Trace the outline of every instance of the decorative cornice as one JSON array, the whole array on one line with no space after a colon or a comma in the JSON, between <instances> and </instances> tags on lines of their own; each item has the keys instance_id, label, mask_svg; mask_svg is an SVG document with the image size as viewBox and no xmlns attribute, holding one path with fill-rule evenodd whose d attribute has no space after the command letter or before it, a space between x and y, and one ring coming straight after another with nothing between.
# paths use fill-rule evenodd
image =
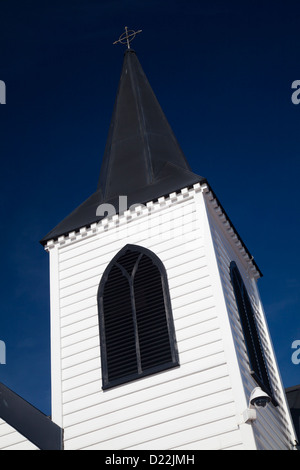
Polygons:
<instances>
[{"instance_id":1,"label":"decorative cornice","mask_svg":"<svg viewBox=\"0 0 300 470\"><path fill-rule=\"evenodd\" d=\"M206 194L206 198L208 202L211 206L213 210L218 217L230 239L231 239L235 246L238 250L241 256L249 265L249 272L251 272L253 276L257 278L262 277L262 274L255 262L254 258L248 250L228 216L214 193L207 183L201 185L202 191Z\"/></svg>"},{"instance_id":2,"label":"decorative cornice","mask_svg":"<svg viewBox=\"0 0 300 470\"><path fill-rule=\"evenodd\" d=\"M254 260L253 256L249 252L242 240L208 183L198 183L189 188L186 187L177 192L173 192L164 197L160 197L156 200L147 202L146 205L135 205L133 209L129 209L120 214L113 215L112 217L105 217L98 222L81 228L77 232L73 231L65 236L61 236L56 240L49 240L45 246L45 250L48 252L56 246L60 247L74 243L86 238L89 238L100 233L107 232L113 228L121 226L138 218L147 216L158 211L179 203L193 197L195 193L202 192L206 195L206 199L212 207L230 238L244 260L249 263L249 269L255 277L261 277L262 275Z\"/></svg>"},{"instance_id":3,"label":"decorative cornice","mask_svg":"<svg viewBox=\"0 0 300 470\"><path fill-rule=\"evenodd\" d=\"M143 217L175 204L179 203L193 197L196 192L203 191L199 182L190 188L184 188L177 192L173 192L166 196L160 197L156 200L147 202L146 205L135 205L134 209L129 209L120 214L113 215L112 217L106 217L102 219L97 223L94 223L89 226L84 226L78 231L71 231L68 235L59 237L55 240L49 240L45 246L45 250L49 252L52 249L57 246L61 247L83 239L84 238L88 238L102 232L106 232L117 226L120 226L138 218L139 217Z\"/></svg>"}]
</instances>

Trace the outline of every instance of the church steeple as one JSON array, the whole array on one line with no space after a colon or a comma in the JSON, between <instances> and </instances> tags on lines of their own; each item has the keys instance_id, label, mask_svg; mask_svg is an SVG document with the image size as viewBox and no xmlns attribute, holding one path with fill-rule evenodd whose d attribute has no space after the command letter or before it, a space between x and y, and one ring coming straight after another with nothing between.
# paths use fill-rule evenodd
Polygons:
<instances>
[{"instance_id":1,"label":"church steeple","mask_svg":"<svg viewBox=\"0 0 300 470\"><path fill-rule=\"evenodd\" d=\"M292 449L296 438L287 407L285 396L256 282L261 275L257 266L208 183L192 172L141 67L136 55L130 48L131 33L126 29L125 39L128 47L125 56L97 189L86 201L43 239L50 256L52 420L64 431L64 450L139 449ZM129 210L119 208L119 214L96 224L110 209L119 207L119 198L125 194ZM268 409L254 410L252 406L253 393L269 402ZM147 207L139 211L130 206L149 203Z\"/></svg>"},{"instance_id":2,"label":"church steeple","mask_svg":"<svg viewBox=\"0 0 300 470\"><path fill-rule=\"evenodd\" d=\"M103 192L104 199L110 199L121 194L129 194L142 189L151 185L158 185L156 197L161 193L169 190L169 186L174 181L172 190L179 189L187 184L192 184L200 178L192 173L184 155L141 66L136 54L131 48L125 52L124 62L104 156L98 188ZM168 186L164 189L162 180L168 178ZM177 181L180 173L183 182Z\"/></svg>"},{"instance_id":3,"label":"church steeple","mask_svg":"<svg viewBox=\"0 0 300 470\"><path fill-rule=\"evenodd\" d=\"M205 180L192 172L172 130L151 87L134 50L129 48L124 55L123 66L103 160L97 190L80 206L67 217L43 239L42 243L68 233L95 222L99 221L101 217L96 215L99 204L108 203L118 208L118 197L123 195L128 197L128 206L137 203L144 203Z\"/></svg>"}]
</instances>

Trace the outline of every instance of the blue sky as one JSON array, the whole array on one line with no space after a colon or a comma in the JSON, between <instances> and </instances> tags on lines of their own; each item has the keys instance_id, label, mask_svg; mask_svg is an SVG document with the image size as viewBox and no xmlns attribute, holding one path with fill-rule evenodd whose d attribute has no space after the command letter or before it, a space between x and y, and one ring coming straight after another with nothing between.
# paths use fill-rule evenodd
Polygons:
<instances>
[{"instance_id":1,"label":"blue sky","mask_svg":"<svg viewBox=\"0 0 300 470\"><path fill-rule=\"evenodd\" d=\"M292 342L300 339L299 300L300 277L299 240L300 107L291 103L292 82L300 79L299 38L300 6L298 1L163 0L108 0L27 0L2 0L0 6L0 79L6 82L8 104L0 107L1 197L1 287L0 340L6 341L7 365L0 365L0 381L46 413L50 413L50 349L48 256L38 241L93 192L96 187L123 59L123 46L112 46L125 27L144 30L135 41L134 48L156 94L194 172L207 178L263 273L259 287L285 387L300 384L300 366L292 363Z\"/></svg>"}]
</instances>

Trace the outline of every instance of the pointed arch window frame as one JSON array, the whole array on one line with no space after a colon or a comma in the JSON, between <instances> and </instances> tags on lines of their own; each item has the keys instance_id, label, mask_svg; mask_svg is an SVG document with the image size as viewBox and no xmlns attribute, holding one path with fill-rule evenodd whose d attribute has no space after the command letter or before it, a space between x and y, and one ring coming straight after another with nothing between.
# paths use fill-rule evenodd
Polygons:
<instances>
[{"instance_id":1,"label":"pointed arch window frame","mask_svg":"<svg viewBox=\"0 0 300 470\"><path fill-rule=\"evenodd\" d=\"M106 390L119 385L125 384L144 377L176 367L180 366L178 350L173 316L166 268L158 256L150 250L142 246L130 244L127 244L115 255L106 268L100 281L97 298L98 306L101 357L102 375L102 389ZM160 274L162 292L164 301L165 313L171 356L171 360L167 362L145 369L142 366L138 329L137 314L135 304L134 283L135 275L138 271L139 262L145 254L158 269ZM107 349L106 344L106 333L104 307L104 290L111 271L114 265L121 269L128 282L128 286L130 290L130 294L135 340L138 371L118 378L111 379L109 378ZM130 276L126 270L117 261L128 251L140 252Z\"/></svg>"}]
</instances>

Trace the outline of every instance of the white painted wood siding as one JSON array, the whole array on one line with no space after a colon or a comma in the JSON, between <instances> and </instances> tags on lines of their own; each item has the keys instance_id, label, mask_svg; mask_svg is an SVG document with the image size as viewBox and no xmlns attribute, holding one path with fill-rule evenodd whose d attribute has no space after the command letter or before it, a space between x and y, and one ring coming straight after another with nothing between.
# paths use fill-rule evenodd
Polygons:
<instances>
[{"instance_id":1,"label":"white painted wood siding","mask_svg":"<svg viewBox=\"0 0 300 470\"><path fill-rule=\"evenodd\" d=\"M226 238L221 222L212 214L208 217L203 195L199 188L193 190L183 190L181 195L171 195L147 206L92 226L48 244L51 261L52 384L53 421L64 428L65 449L215 449L235 449L287 447L286 416L284 410L273 409L266 411L267 419L258 420L255 426L256 445L252 425L240 424L240 415L247 407L248 395L255 386L249 372L241 330L228 279L227 264L235 252L235 260L240 263L239 258ZM141 245L153 251L163 262L167 270L180 362L180 366L103 392L102 388L97 299L97 291L102 274L110 261L127 243ZM275 425L275 437L264 432L264 426ZM250 294L254 300L255 288L247 283ZM272 370L272 354L268 359ZM267 335L264 342L269 347ZM276 369L273 380L277 379Z\"/></svg>"},{"instance_id":2,"label":"white painted wood siding","mask_svg":"<svg viewBox=\"0 0 300 470\"><path fill-rule=\"evenodd\" d=\"M0 450L14 450L12 451L21 450L38 450L38 448L17 431L0 418Z\"/></svg>"},{"instance_id":3,"label":"white painted wood siding","mask_svg":"<svg viewBox=\"0 0 300 470\"><path fill-rule=\"evenodd\" d=\"M254 272L250 267L244 252L240 249L241 245L236 243L236 238L232 231L228 231L229 226L217 205L210 194L206 199L209 216L209 221L213 238L225 298L234 341L245 392L248 400L253 389L258 386L251 375L243 333L231 281L229 267L232 260L236 262L244 280L255 314L273 391L279 406L275 408L271 403L266 409L257 411L257 419L253 425L254 434L258 449L290 449L293 441L293 432L284 392L263 309L260 301Z\"/></svg>"},{"instance_id":4,"label":"white painted wood siding","mask_svg":"<svg viewBox=\"0 0 300 470\"><path fill-rule=\"evenodd\" d=\"M59 316L54 323L54 332L60 324L61 338L53 340L55 344L53 360L61 358L60 363L53 366L61 375L61 397L56 399L58 409L62 409L62 425L64 429L65 449L118 449L227 448L243 446L242 437L236 418L236 408L225 356L214 294L207 264L206 252L193 191L184 197L154 204L151 211L147 210L123 223L114 224L93 235L74 240L62 240L50 250L50 256L57 258L57 272L50 275L59 285L55 309L59 308ZM180 361L179 367L102 392L97 300L97 290L102 275L107 265L119 250L128 243L141 245L153 251L162 261L167 269ZM54 384L55 390L59 390L60 386Z\"/></svg>"}]
</instances>

